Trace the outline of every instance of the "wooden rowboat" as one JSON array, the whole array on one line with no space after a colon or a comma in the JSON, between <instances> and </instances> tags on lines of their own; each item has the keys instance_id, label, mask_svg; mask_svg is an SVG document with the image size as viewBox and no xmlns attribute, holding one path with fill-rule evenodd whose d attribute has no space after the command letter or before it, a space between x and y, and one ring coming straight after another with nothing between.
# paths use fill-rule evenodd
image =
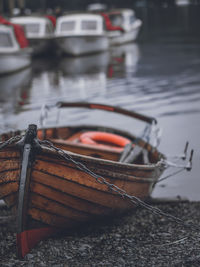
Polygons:
<instances>
[{"instance_id":1,"label":"wooden rowboat","mask_svg":"<svg viewBox=\"0 0 200 267\"><path fill-rule=\"evenodd\" d=\"M164 170L164 166L160 162L164 157L157 149L144 140L124 131L106 127L92 125L45 128L37 130L36 125L30 125L24 136L22 131L18 131L1 135L0 152L0 196L17 216L17 241L18 253L21 258L42 238L50 234L56 229L65 228L70 229L106 216L115 216L124 213L133 208L133 202L138 205L137 200L144 200L149 197L156 182ZM120 108L106 105L85 103L60 103L59 107L79 107L104 110L123 114L146 122L150 125L156 121L152 118ZM111 143L105 143L110 138ZM128 196L133 196L132 202Z\"/></svg>"}]
</instances>

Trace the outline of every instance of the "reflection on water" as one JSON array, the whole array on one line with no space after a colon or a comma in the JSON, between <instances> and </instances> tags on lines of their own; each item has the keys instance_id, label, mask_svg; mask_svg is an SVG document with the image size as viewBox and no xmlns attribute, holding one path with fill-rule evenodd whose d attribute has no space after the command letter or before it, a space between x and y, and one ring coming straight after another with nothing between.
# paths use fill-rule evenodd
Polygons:
<instances>
[{"instance_id":1,"label":"reflection on water","mask_svg":"<svg viewBox=\"0 0 200 267\"><path fill-rule=\"evenodd\" d=\"M200 81L200 43L178 41L174 39L169 43L162 42L156 43L130 44L118 47L114 47L108 52L79 58L35 59L31 70L27 70L14 78L10 79L0 81L1 89L0 95L2 116L5 115L4 123L1 127L1 131L7 128L25 128L30 123L39 123L40 109L44 103L54 103L60 100L71 101L91 101L116 105L141 112L157 118L163 130L163 135L159 149L164 153L177 155L182 152L186 141L190 141L190 148L195 148L194 164L192 172L186 172L168 180L157 186L154 195L159 196L174 196L179 195L186 196L192 199L200 199L199 158L200 145L199 140L200 91L199 87ZM62 110L59 124L86 122L90 121L104 124L106 117L108 125L126 127L131 131L135 131L135 124L119 119L99 113L89 116L89 112L85 110L78 112L74 110ZM57 111L51 110L48 123L55 124Z\"/></svg>"},{"instance_id":2,"label":"reflection on water","mask_svg":"<svg viewBox=\"0 0 200 267\"><path fill-rule=\"evenodd\" d=\"M70 98L78 97L79 98L85 100L89 97L89 98L95 96L99 94L105 94L107 81L106 78L107 69L109 61L110 54L107 52L103 52L103 53L85 56L77 58L63 58L60 62L59 66L58 66L60 74L59 78L60 78L61 87L63 88L63 95L66 95L66 90L69 90L66 100L70 100Z\"/></svg>"},{"instance_id":3,"label":"reflection on water","mask_svg":"<svg viewBox=\"0 0 200 267\"><path fill-rule=\"evenodd\" d=\"M123 46L117 47L107 52L81 57L74 58L70 57L56 58L37 58L33 59L32 70L32 79L29 87L27 87L27 98L24 99L23 106L19 104L13 112L20 112L25 108L35 106L42 106L44 102L54 102L62 100L70 101L77 100L81 100L88 101L92 98L106 98L109 93L107 90L109 80L111 86L115 78L120 79L131 77L136 71L139 58L139 47L135 44L129 44Z\"/></svg>"},{"instance_id":4,"label":"reflection on water","mask_svg":"<svg viewBox=\"0 0 200 267\"><path fill-rule=\"evenodd\" d=\"M26 69L9 75L3 76L0 77L0 104L1 102L0 109L0 130L3 131L8 129L9 127L7 120L10 115L16 112L17 106L23 104L27 97L28 88L30 87L31 75L31 70L32 69L28 68Z\"/></svg>"},{"instance_id":5,"label":"reflection on water","mask_svg":"<svg viewBox=\"0 0 200 267\"><path fill-rule=\"evenodd\" d=\"M104 52L102 53L96 54L79 57L74 58L72 57L67 58L67 57L61 59L59 63L58 67L61 72L65 77L70 76L75 77L80 76L86 74L99 73L106 72L109 61L110 56L109 52Z\"/></svg>"},{"instance_id":6,"label":"reflection on water","mask_svg":"<svg viewBox=\"0 0 200 267\"><path fill-rule=\"evenodd\" d=\"M139 46L136 44L131 43L123 45L120 46L112 47L110 51L111 57L108 73L108 78L112 78L113 76L122 77L127 77L131 76L135 73L137 69L137 65L139 60L140 54Z\"/></svg>"},{"instance_id":7,"label":"reflection on water","mask_svg":"<svg viewBox=\"0 0 200 267\"><path fill-rule=\"evenodd\" d=\"M32 81L32 86L31 86L29 103L35 104L36 102L42 104L47 101L55 101L64 100L69 101L75 98L84 99L92 96L98 94L102 94L106 89L106 76L107 68L109 60L109 53L101 53L101 54L86 56L88 57L71 58L65 57L52 60L41 58L34 59L32 68L34 77Z\"/></svg>"},{"instance_id":8,"label":"reflection on water","mask_svg":"<svg viewBox=\"0 0 200 267\"><path fill-rule=\"evenodd\" d=\"M30 86L31 74L31 69L30 68L17 72L16 73L4 76L0 76L0 84L1 88L0 93L0 101L1 103L6 105L11 103L11 102L15 103L15 101L18 96L26 87ZM1 108L3 107L1 104Z\"/></svg>"}]
</instances>

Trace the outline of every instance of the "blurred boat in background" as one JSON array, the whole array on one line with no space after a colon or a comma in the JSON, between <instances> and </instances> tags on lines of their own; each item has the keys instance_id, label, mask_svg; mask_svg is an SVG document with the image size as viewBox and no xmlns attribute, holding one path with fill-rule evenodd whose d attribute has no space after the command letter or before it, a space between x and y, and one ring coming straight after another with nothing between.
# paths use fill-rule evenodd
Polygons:
<instances>
[{"instance_id":1,"label":"blurred boat in background","mask_svg":"<svg viewBox=\"0 0 200 267\"><path fill-rule=\"evenodd\" d=\"M108 38L109 36L110 45L118 45L123 44L129 42L135 41L137 37L142 24L141 20L136 18L135 13L133 10L129 9L114 9L109 11L103 12L100 14L104 17Z\"/></svg>"},{"instance_id":2,"label":"blurred boat in background","mask_svg":"<svg viewBox=\"0 0 200 267\"><path fill-rule=\"evenodd\" d=\"M1 61L0 68L0 75L3 75L12 73L18 71L27 67L31 64L31 51L32 51L29 46L28 48L28 43L23 31L23 30L19 25L15 25L9 22L2 17L0 15L0 63Z\"/></svg>"},{"instance_id":3,"label":"blurred boat in background","mask_svg":"<svg viewBox=\"0 0 200 267\"><path fill-rule=\"evenodd\" d=\"M137 37L140 29L142 25L142 21L141 20L136 18L134 10L122 8L123 9L113 9L109 10L106 5L99 3L96 3L88 5L87 10L94 13L99 14L104 18L105 27L106 29L107 35L109 38L110 45L118 45L122 44L136 40Z\"/></svg>"},{"instance_id":4,"label":"blurred boat in background","mask_svg":"<svg viewBox=\"0 0 200 267\"><path fill-rule=\"evenodd\" d=\"M74 56L78 56L86 54L90 54L104 51L108 49L109 45L108 39L105 32L103 28L103 18L99 15L95 14L79 13L72 13L60 17L57 19L55 35L56 43L58 48L62 53Z\"/></svg>"},{"instance_id":5,"label":"blurred boat in background","mask_svg":"<svg viewBox=\"0 0 200 267\"><path fill-rule=\"evenodd\" d=\"M53 16L48 17L48 16L22 16L18 17L14 17L10 19L11 22L23 26L28 40L30 45L33 49L33 54L35 55L42 54L46 54L50 51L53 45L54 39L54 29L56 21Z\"/></svg>"}]
</instances>

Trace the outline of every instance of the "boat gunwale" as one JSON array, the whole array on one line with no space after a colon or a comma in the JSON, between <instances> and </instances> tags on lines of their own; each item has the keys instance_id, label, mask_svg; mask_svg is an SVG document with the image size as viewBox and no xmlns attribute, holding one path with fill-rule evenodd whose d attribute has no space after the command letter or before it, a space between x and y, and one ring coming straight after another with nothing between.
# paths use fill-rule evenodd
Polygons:
<instances>
[{"instance_id":1,"label":"boat gunwale","mask_svg":"<svg viewBox=\"0 0 200 267\"><path fill-rule=\"evenodd\" d=\"M113 175L115 176L110 175L111 171L107 171L103 170L104 173L108 179L115 180L115 179L125 181L125 180L128 181L138 183L154 183L158 180L151 177L144 177L146 178L141 177L137 177L133 175L127 174L119 174L118 172ZM61 165L60 161L59 163L55 162L47 161L58 165ZM49 174L47 172L35 169L36 170L41 172L45 174ZM37 159L44 162L48 162L44 159ZM70 166L67 167L70 168L75 169L77 169ZM62 179L66 180L64 178L59 177L57 178ZM98 175L99 172L94 173ZM77 182L70 180L75 183ZM58 176L54 174L53 176ZM64 163L65 161L62 162ZM113 171L112 172L113 174Z\"/></svg>"},{"instance_id":2,"label":"boat gunwale","mask_svg":"<svg viewBox=\"0 0 200 267\"><path fill-rule=\"evenodd\" d=\"M156 158L160 159L155 163L147 164L124 163L119 162L110 160L95 158L91 156L82 155L77 153L71 152L66 150L68 154L78 159L85 159L85 161L91 161L89 162L95 161L99 163L100 164L104 164L114 166L114 165L122 168L126 167L127 170L137 169L140 170L154 170L155 168L159 168L164 170L164 166L162 165L161 160L165 158L164 154L163 154L157 150L157 148L148 143L141 138L139 138L126 131L118 129L111 127L102 126L98 125L74 125L76 126L71 125L73 126L69 126L49 127L39 128L38 131L42 130L40 131L51 129L56 131L58 129L68 129L77 131L80 129L85 129L87 130L92 129L103 130L107 132L107 131L111 133L117 133L133 140L137 138L139 143L140 142L144 142L145 145L150 145L151 149L156 151L158 153L158 157ZM51 148L48 147L41 144L43 153L49 153L53 155L57 155L58 157L58 153ZM13 136L17 135L15 133L19 134L19 133L23 134L24 130L19 131L10 132L4 134L8 134L6 135L12 134L12 137ZM15 144L12 144L8 146L9 148L14 149ZM1 139L1 137L4 133L2 133L0 136Z\"/></svg>"},{"instance_id":3,"label":"boat gunwale","mask_svg":"<svg viewBox=\"0 0 200 267\"><path fill-rule=\"evenodd\" d=\"M161 161L156 162L158 163L153 163L149 165L145 164L141 164L123 163L119 162L105 159L93 158L95 157L84 155L80 155L80 154L69 151L66 151L69 155L75 158L83 160L93 162L91 161L95 161L103 165L113 165L120 167L125 167L129 169L127 170L135 169L135 168L139 170L153 170L156 168L161 166ZM60 157L58 153L52 148L47 147L42 145L42 153L46 154L50 153Z\"/></svg>"}]
</instances>

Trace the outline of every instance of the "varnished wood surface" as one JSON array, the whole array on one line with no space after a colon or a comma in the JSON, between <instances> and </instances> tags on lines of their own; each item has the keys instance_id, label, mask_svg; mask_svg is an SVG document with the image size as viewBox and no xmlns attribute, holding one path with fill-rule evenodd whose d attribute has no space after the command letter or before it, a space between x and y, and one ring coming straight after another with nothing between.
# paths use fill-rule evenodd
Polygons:
<instances>
[{"instance_id":1,"label":"varnished wood surface","mask_svg":"<svg viewBox=\"0 0 200 267\"><path fill-rule=\"evenodd\" d=\"M70 228L81 223L93 220L100 217L115 214L119 214L133 208L133 204L128 200L115 193L111 188L105 184L99 183L96 179L86 172L77 168L77 163L82 164L101 178L105 179L106 183L112 184L123 190L128 194L139 198L144 199L150 195L153 185L163 170L155 164L162 156L157 150L153 150L149 145L140 140L138 144L146 148L148 152L151 164L147 165L137 162L134 164L127 164L118 162L122 149L118 149L98 147L92 147L87 145L83 145L77 142L74 137L78 137L77 128L53 128L45 130L45 135L58 147L65 150L66 152L75 163L67 161L58 154L54 149L46 147L42 145L42 150L36 157L32 166L29 193L28 196L28 208L27 212L30 218L42 223L54 226ZM19 150L14 144L9 147L0 151L0 198L4 198L7 205L16 211L17 207L19 185L21 162ZM38 133L41 137L42 132Z\"/></svg>"}]
</instances>

